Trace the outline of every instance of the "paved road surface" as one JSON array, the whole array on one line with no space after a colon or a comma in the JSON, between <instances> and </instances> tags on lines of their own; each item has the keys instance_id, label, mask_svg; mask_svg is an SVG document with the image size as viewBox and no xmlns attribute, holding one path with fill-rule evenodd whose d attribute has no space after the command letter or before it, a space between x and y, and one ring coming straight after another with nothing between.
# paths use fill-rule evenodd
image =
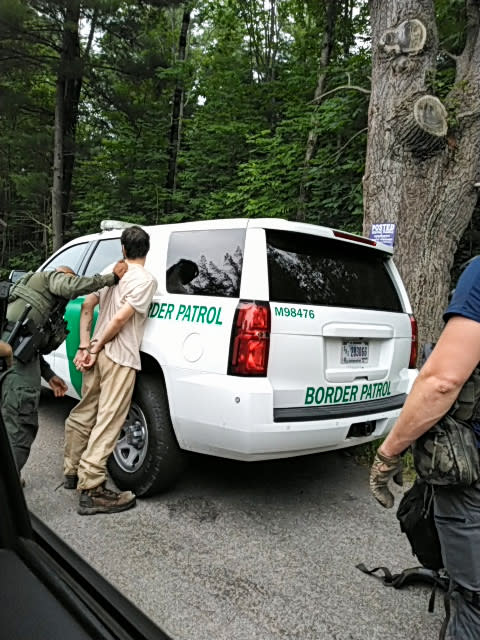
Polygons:
<instances>
[{"instance_id":1,"label":"paved road surface","mask_svg":"<svg viewBox=\"0 0 480 640\"><path fill-rule=\"evenodd\" d=\"M83 517L76 514L77 494L57 487L62 479L61 463L64 420L73 402L68 399L56 400L47 394L42 400L40 433L24 474L27 482L25 493L30 508L176 640L401 640L435 640L444 608L439 597L434 614L427 613L429 590L417 587L398 592L359 572L354 565L362 561L369 567L385 565L396 571L416 565L405 537L400 533L394 512L378 507L367 491L367 469L356 465L346 453L325 454L281 461L247 464L194 455L189 469L175 489L163 495L139 502L137 508L121 514Z\"/></svg>"}]
</instances>

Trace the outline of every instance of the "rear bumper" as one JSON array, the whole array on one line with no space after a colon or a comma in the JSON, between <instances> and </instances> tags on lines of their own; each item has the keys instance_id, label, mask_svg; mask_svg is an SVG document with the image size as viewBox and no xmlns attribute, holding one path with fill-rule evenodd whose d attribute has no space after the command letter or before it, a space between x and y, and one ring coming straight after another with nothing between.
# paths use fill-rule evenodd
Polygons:
<instances>
[{"instance_id":1,"label":"rear bumper","mask_svg":"<svg viewBox=\"0 0 480 640\"><path fill-rule=\"evenodd\" d=\"M354 446L383 437L389 432L400 412L406 395L396 396L396 406L374 410L370 403L363 403L365 411L359 412L358 406L355 415L330 416L319 419L310 415L305 419L283 417L279 422L274 420L273 394L271 386L266 378L248 379L206 374L179 378L177 372L174 389L169 389L169 397L172 420L179 444L183 449L228 458L247 461L262 460L290 457ZM352 424L374 420L375 428L371 436L357 437L347 437Z\"/></svg>"},{"instance_id":2,"label":"rear bumper","mask_svg":"<svg viewBox=\"0 0 480 640\"><path fill-rule=\"evenodd\" d=\"M341 405L332 405L309 407L299 407L274 409L274 422L296 421L300 422L305 421L332 419L339 417L362 417L371 413L377 414L391 411L397 409L401 409L406 399L406 394L401 394L390 397L366 402L358 402Z\"/></svg>"}]
</instances>

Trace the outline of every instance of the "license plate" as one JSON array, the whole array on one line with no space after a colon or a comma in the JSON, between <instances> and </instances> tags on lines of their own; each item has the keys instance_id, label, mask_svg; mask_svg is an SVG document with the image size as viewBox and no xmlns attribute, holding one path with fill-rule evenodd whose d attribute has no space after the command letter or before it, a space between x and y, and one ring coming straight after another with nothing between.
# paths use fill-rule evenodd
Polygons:
<instances>
[{"instance_id":1,"label":"license plate","mask_svg":"<svg viewBox=\"0 0 480 640\"><path fill-rule=\"evenodd\" d=\"M367 363L369 356L369 342L357 341L342 342L342 357L341 361L343 364L360 363Z\"/></svg>"}]
</instances>

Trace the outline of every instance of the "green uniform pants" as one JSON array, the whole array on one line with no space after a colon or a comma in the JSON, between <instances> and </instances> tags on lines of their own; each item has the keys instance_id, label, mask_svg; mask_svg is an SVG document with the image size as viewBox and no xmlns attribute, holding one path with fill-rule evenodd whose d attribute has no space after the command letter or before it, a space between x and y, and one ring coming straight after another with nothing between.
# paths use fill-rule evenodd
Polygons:
<instances>
[{"instance_id":1,"label":"green uniform pants","mask_svg":"<svg viewBox=\"0 0 480 640\"><path fill-rule=\"evenodd\" d=\"M38 429L38 412L41 384L40 361L38 356L27 364L23 364L15 359L12 369L5 375L2 387L1 407L2 415L12 446L18 470L21 471L27 460Z\"/></svg>"}]
</instances>

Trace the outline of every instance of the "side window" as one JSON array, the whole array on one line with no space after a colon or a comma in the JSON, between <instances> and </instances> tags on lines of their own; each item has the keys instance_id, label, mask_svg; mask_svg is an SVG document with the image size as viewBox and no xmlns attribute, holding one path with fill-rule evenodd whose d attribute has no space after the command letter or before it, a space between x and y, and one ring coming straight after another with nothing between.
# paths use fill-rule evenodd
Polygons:
<instances>
[{"instance_id":1,"label":"side window","mask_svg":"<svg viewBox=\"0 0 480 640\"><path fill-rule=\"evenodd\" d=\"M90 276L100 273L107 267L121 259L122 259L122 252L120 238L114 238L99 241L88 263L85 273L85 275Z\"/></svg>"},{"instance_id":2,"label":"side window","mask_svg":"<svg viewBox=\"0 0 480 640\"><path fill-rule=\"evenodd\" d=\"M83 257L88 247L88 243L80 243L69 247L54 256L51 261L44 266L42 270L47 271L53 270L60 266L69 266L73 271L77 272Z\"/></svg>"},{"instance_id":3,"label":"side window","mask_svg":"<svg viewBox=\"0 0 480 640\"><path fill-rule=\"evenodd\" d=\"M239 297L245 238L245 230L239 229L185 231L173 232L170 238L167 259L167 266L166 279L168 292L192 295L206 295L224 297Z\"/></svg>"}]
</instances>

